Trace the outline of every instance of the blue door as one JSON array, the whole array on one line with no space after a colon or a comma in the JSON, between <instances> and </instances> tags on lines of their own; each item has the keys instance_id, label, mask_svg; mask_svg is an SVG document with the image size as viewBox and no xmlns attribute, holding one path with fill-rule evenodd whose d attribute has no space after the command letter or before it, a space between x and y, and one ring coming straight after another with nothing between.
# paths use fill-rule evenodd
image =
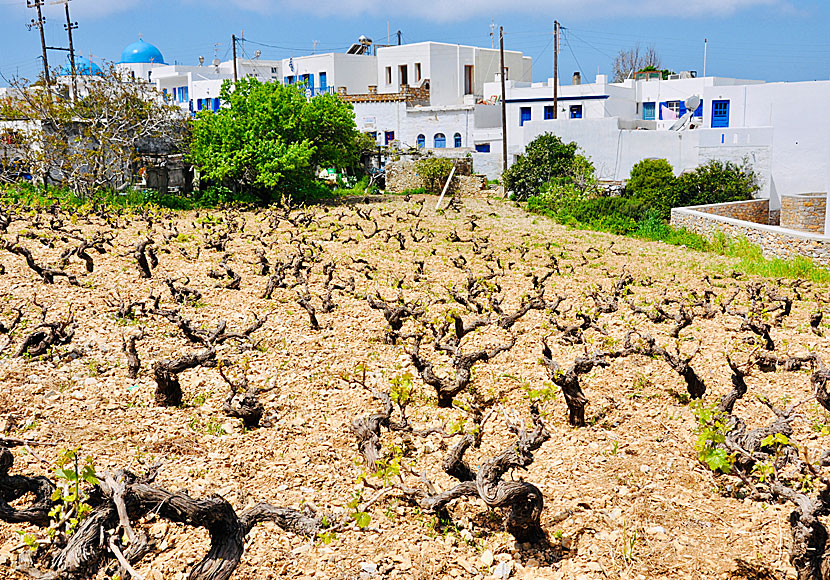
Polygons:
<instances>
[{"instance_id":1,"label":"blue door","mask_svg":"<svg viewBox=\"0 0 830 580\"><path fill-rule=\"evenodd\" d=\"M525 122L531 121L531 107L520 107L520 126L523 126Z\"/></svg>"},{"instance_id":2,"label":"blue door","mask_svg":"<svg viewBox=\"0 0 830 580\"><path fill-rule=\"evenodd\" d=\"M434 136L434 148L446 148L446 138L443 133L439 133Z\"/></svg>"},{"instance_id":3,"label":"blue door","mask_svg":"<svg viewBox=\"0 0 830 580\"><path fill-rule=\"evenodd\" d=\"M712 101L712 117L711 128L729 128L729 100Z\"/></svg>"},{"instance_id":4,"label":"blue door","mask_svg":"<svg viewBox=\"0 0 830 580\"><path fill-rule=\"evenodd\" d=\"M655 120L656 116L656 103L652 102L643 102L643 120Z\"/></svg>"},{"instance_id":5,"label":"blue door","mask_svg":"<svg viewBox=\"0 0 830 580\"><path fill-rule=\"evenodd\" d=\"M460 133L456 133L454 136L454 147L457 148L461 148L462 146L462 137Z\"/></svg>"},{"instance_id":6,"label":"blue door","mask_svg":"<svg viewBox=\"0 0 830 580\"><path fill-rule=\"evenodd\" d=\"M320 72L319 74L320 88L320 92L324 94L327 90L327 73L325 72Z\"/></svg>"},{"instance_id":7,"label":"blue door","mask_svg":"<svg viewBox=\"0 0 830 580\"><path fill-rule=\"evenodd\" d=\"M425 148L425 135L421 134L420 133L417 137L417 149L421 149Z\"/></svg>"}]
</instances>

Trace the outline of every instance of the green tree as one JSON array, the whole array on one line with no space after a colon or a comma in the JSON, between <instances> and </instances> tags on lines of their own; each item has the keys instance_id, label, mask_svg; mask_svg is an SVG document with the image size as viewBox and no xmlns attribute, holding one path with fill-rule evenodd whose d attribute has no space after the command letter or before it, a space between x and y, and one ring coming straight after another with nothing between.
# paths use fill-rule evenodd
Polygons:
<instances>
[{"instance_id":1,"label":"green tree","mask_svg":"<svg viewBox=\"0 0 830 580\"><path fill-rule=\"evenodd\" d=\"M633 167L625 189L625 196L643 203L643 205L659 213L661 218L665 219L669 217L671 208L676 206L677 201L675 185L676 179L671 165L666 159L646 159L638 163Z\"/></svg>"},{"instance_id":2,"label":"green tree","mask_svg":"<svg viewBox=\"0 0 830 580\"><path fill-rule=\"evenodd\" d=\"M593 166L588 159L577 153L578 147L576 143L564 143L558 136L547 133L538 137L528 145L524 154L519 156L514 164L503 173L503 181L506 189L514 194L516 199L523 201L542 192L545 186L553 180L565 180L576 185L579 189L584 189L593 184Z\"/></svg>"},{"instance_id":3,"label":"green tree","mask_svg":"<svg viewBox=\"0 0 830 580\"><path fill-rule=\"evenodd\" d=\"M256 194L263 200L273 199L282 193L292 197L302 196L313 188L317 169L322 167L341 168L353 166L358 155L358 138L352 106L334 95L321 95L308 100L298 86L261 82L255 79L243 79L235 83L224 82L220 96L224 105L217 111L202 111L193 123L190 160L201 169L203 175L213 182L230 187L235 192L244 191Z\"/></svg>"}]
</instances>

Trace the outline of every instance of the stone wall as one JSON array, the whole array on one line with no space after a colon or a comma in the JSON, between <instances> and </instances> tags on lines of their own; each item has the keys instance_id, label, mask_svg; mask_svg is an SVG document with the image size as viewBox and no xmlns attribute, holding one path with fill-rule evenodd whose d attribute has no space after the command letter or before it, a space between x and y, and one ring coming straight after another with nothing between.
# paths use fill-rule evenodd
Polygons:
<instances>
[{"instance_id":1,"label":"stone wall","mask_svg":"<svg viewBox=\"0 0 830 580\"><path fill-rule=\"evenodd\" d=\"M742 201L691 207L686 209L694 209L698 211L711 214L759 224L769 225L770 221L769 199L755 199L757 200Z\"/></svg>"},{"instance_id":2,"label":"stone wall","mask_svg":"<svg viewBox=\"0 0 830 580\"><path fill-rule=\"evenodd\" d=\"M787 228L800 231L824 234L827 197L827 193L808 193L810 194L781 195L781 202L780 225Z\"/></svg>"},{"instance_id":3,"label":"stone wall","mask_svg":"<svg viewBox=\"0 0 830 580\"><path fill-rule=\"evenodd\" d=\"M409 190L425 187L423 179L417 175L415 167L416 162L420 156L405 155L396 161L391 161L386 164L386 190L393 193L399 193ZM454 160L456 164L456 169L451 190L460 195L467 196L475 195L487 187L487 181L485 176L472 174L472 160L468 158L459 158Z\"/></svg>"},{"instance_id":4,"label":"stone wall","mask_svg":"<svg viewBox=\"0 0 830 580\"><path fill-rule=\"evenodd\" d=\"M802 256L812 259L817 265L830 266L830 237L785 229L780 227L749 222L702 211L699 206L692 208L676 208L671 210L671 225L677 228L683 228L712 239L716 234L721 233L732 239L744 238L760 247L765 257L787 259Z\"/></svg>"}]
</instances>

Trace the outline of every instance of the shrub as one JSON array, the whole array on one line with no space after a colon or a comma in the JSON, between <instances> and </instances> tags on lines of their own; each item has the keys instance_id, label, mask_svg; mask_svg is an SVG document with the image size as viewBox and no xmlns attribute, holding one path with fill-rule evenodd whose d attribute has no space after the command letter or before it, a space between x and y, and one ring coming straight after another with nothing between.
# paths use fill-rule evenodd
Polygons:
<instances>
[{"instance_id":1,"label":"shrub","mask_svg":"<svg viewBox=\"0 0 830 580\"><path fill-rule=\"evenodd\" d=\"M647 159L638 163L633 167L625 189L625 196L632 199L636 199L655 211L664 219L669 218L671 208L676 206L675 178L672 166L664 159Z\"/></svg>"},{"instance_id":2,"label":"shrub","mask_svg":"<svg viewBox=\"0 0 830 580\"><path fill-rule=\"evenodd\" d=\"M716 160L711 160L706 164L700 166L693 171L682 174L676 181L674 188L675 192L677 207L740 201L751 199L760 188L757 175L751 167L746 162L739 166L731 161L724 162Z\"/></svg>"},{"instance_id":3,"label":"shrub","mask_svg":"<svg viewBox=\"0 0 830 580\"><path fill-rule=\"evenodd\" d=\"M441 193L453 168L453 163L450 159L434 157L422 158L415 163L415 172L423 180L425 189L430 193L437 194ZM452 192L452 183L449 191Z\"/></svg>"},{"instance_id":4,"label":"shrub","mask_svg":"<svg viewBox=\"0 0 830 580\"><path fill-rule=\"evenodd\" d=\"M578 147L574 142L566 144L557 136L548 133L538 137L528 145L524 154L519 156L514 164L503 173L503 181L506 189L514 194L515 199L523 201L541 193L545 185L555 179L568 178L584 191L594 184L593 166L587 158L577 153Z\"/></svg>"}]
</instances>

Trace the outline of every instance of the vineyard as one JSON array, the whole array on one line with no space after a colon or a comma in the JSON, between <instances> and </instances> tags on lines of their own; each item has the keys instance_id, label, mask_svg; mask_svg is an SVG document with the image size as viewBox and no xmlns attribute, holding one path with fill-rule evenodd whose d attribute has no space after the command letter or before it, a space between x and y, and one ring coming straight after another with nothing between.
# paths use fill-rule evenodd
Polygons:
<instances>
[{"instance_id":1,"label":"vineyard","mask_svg":"<svg viewBox=\"0 0 830 580\"><path fill-rule=\"evenodd\" d=\"M436 212L433 198L369 198L309 207L176 212L4 207L0 213L0 495L0 578L84 579L457 578L827 578L825 515L830 514L830 369L826 317L829 288L805 281L758 279L736 270L729 258L615 236L565 229L507 202L484 199L455 200Z\"/></svg>"}]
</instances>

